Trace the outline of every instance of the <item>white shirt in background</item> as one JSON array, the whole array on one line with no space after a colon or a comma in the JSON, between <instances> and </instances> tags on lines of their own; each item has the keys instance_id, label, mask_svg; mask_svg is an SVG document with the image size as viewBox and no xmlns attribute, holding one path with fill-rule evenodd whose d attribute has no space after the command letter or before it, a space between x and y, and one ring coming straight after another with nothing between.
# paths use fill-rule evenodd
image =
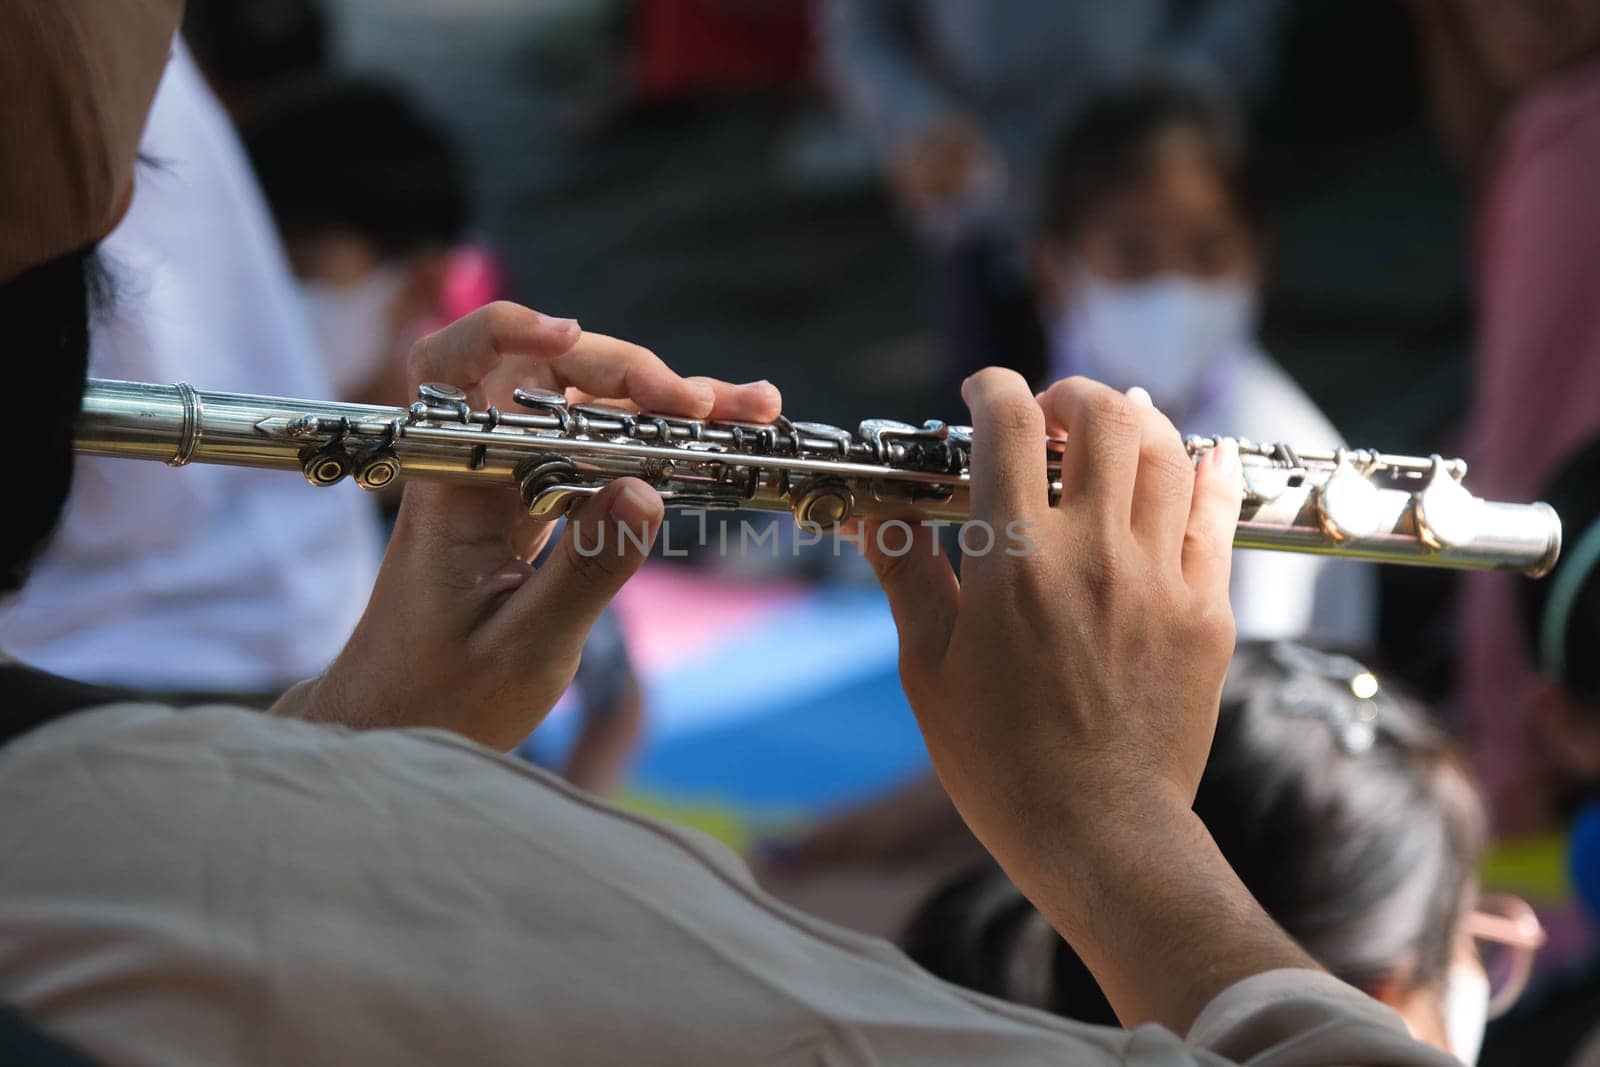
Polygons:
<instances>
[{"instance_id":1,"label":"white shirt in background","mask_svg":"<svg viewBox=\"0 0 1600 1067\"><path fill-rule=\"evenodd\" d=\"M1376 639L1377 572L1370 564L1282 552L1241 550L1234 553L1230 595L1239 640L1291 639L1355 650L1370 648ZM1299 385L1277 363L1257 348L1245 352L1230 386L1179 424L1183 434L1226 435L1263 443L1285 443L1304 450L1332 449L1345 443L1340 434Z\"/></svg>"},{"instance_id":2,"label":"white shirt in background","mask_svg":"<svg viewBox=\"0 0 1600 1067\"><path fill-rule=\"evenodd\" d=\"M352 484L314 491L292 473L200 465L174 470L146 461L80 457L64 521L21 595L0 608L0 646L21 662L61 675L101 683L187 691L267 691L319 672L345 642L368 597L382 551L375 506ZM117 283L110 304L91 327L91 375L166 383L184 380L205 389L333 398L330 376L320 362L276 232L230 121L180 43L169 64L145 132L131 209L100 250Z\"/></svg>"}]
</instances>

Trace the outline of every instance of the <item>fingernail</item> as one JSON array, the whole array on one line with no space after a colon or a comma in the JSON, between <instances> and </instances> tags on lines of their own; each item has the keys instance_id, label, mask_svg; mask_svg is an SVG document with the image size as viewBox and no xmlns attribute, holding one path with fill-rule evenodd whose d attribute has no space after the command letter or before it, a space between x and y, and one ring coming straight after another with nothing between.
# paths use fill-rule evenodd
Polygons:
<instances>
[{"instance_id":1,"label":"fingernail","mask_svg":"<svg viewBox=\"0 0 1600 1067\"><path fill-rule=\"evenodd\" d=\"M580 328L578 321L574 318L566 318L543 315L545 325L553 331L563 331Z\"/></svg>"},{"instance_id":2,"label":"fingernail","mask_svg":"<svg viewBox=\"0 0 1600 1067\"><path fill-rule=\"evenodd\" d=\"M613 503L610 512L612 518L629 527L635 529L648 526L659 514L661 505L658 497L646 490L634 485L624 484Z\"/></svg>"},{"instance_id":3,"label":"fingernail","mask_svg":"<svg viewBox=\"0 0 1600 1067\"><path fill-rule=\"evenodd\" d=\"M744 383L740 388L756 388L761 387L772 388L772 383L766 379L762 379Z\"/></svg>"},{"instance_id":4,"label":"fingernail","mask_svg":"<svg viewBox=\"0 0 1600 1067\"><path fill-rule=\"evenodd\" d=\"M1215 448L1216 457L1215 462L1219 471L1230 475L1239 472L1241 468L1237 440L1230 438L1224 438Z\"/></svg>"},{"instance_id":5,"label":"fingernail","mask_svg":"<svg viewBox=\"0 0 1600 1067\"><path fill-rule=\"evenodd\" d=\"M1134 402L1143 406L1153 407L1153 401L1146 388L1135 386L1128 389L1125 395Z\"/></svg>"}]
</instances>

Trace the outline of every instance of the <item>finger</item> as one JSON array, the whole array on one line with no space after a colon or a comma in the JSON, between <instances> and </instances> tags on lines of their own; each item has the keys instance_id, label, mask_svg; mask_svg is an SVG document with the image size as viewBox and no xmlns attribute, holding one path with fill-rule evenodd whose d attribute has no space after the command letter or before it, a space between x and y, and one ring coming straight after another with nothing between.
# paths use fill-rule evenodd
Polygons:
<instances>
[{"instance_id":1,"label":"finger","mask_svg":"<svg viewBox=\"0 0 1600 1067\"><path fill-rule=\"evenodd\" d=\"M910 666L929 671L942 661L954 628L959 602L959 585L948 558L942 553L934 527L897 520L867 520L861 524L859 545L888 598L900 638L902 673Z\"/></svg>"},{"instance_id":2,"label":"finger","mask_svg":"<svg viewBox=\"0 0 1600 1067\"><path fill-rule=\"evenodd\" d=\"M487 305L416 342L407 360L411 388L426 382L442 382L468 389L476 385L510 355L552 359L569 351L584 335L575 320L554 318L504 300Z\"/></svg>"},{"instance_id":3,"label":"finger","mask_svg":"<svg viewBox=\"0 0 1600 1067\"><path fill-rule=\"evenodd\" d=\"M570 514L566 531L546 562L505 604L492 624L500 637L546 644L553 654L576 654L605 606L645 561L661 524L664 508L659 494L639 479L619 478Z\"/></svg>"},{"instance_id":4,"label":"finger","mask_svg":"<svg viewBox=\"0 0 1600 1067\"><path fill-rule=\"evenodd\" d=\"M576 388L593 396L630 400L645 411L699 418L709 417L717 397L709 385L688 380L673 371L654 353L641 346L600 334L586 332L569 351L553 362L552 368L562 386Z\"/></svg>"},{"instance_id":5,"label":"finger","mask_svg":"<svg viewBox=\"0 0 1600 1067\"><path fill-rule=\"evenodd\" d=\"M782 398L776 387L765 381L737 385L709 377L689 377L688 382L710 386L715 397L710 418L745 422L772 423L781 414ZM567 387L568 403L597 403L636 413L643 413L638 404L625 398L601 397L576 387Z\"/></svg>"},{"instance_id":6,"label":"finger","mask_svg":"<svg viewBox=\"0 0 1600 1067\"><path fill-rule=\"evenodd\" d=\"M1244 487L1237 446L1233 440L1226 440L1207 452L1196 467L1192 499L1183 546L1182 561L1185 583L1204 598L1219 598L1226 603L1231 570L1233 538L1237 527Z\"/></svg>"},{"instance_id":7,"label":"finger","mask_svg":"<svg viewBox=\"0 0 1600 1067\"><path fill-rule=\"evenodd\" d=\"M556 522L546 519L537 519L523 514L515 521L510 537L513 554L519 560L530 563L534 562L544 550L555 530Z\"/></svg>"},{"instance_id":8,"label":"finger","mask_svg":"<svg viewBox=\"0 0 1600 1067\"><path fill-rule=\"evenodd\" d=\"M1013 371L988 367L967 379L962 386L962 396L971 412L973 432L970 466L972 517L1000 529L1015 519L1034 520L1048 508L1044 418L1024 379Z\"/></svg>"},{"instance_id":9,"label":"finger","mask_svg":"<svg viewBox=\"0 0 1600 1067\"><path fill-rule=\"evenodd\" d=\"M1139 464L1134 490L1131 525L1136 538L1154 558L1176 566L1180 562L1194 493L1194 466L1175 427L1153 404L1147 390L1135 386L1127 394L1139 419L1141 434Z\"/></svg>"},{"instance_id":10,"label":"finger","mask_svg":"<svg viewBox=\"0 0 1600 1067\"><path fill-rule=\"evenodd\" d=\"M1126 521L1131 514L1134 489L1139 466L1142 419L1131 399L1104 385L1079 376L1057 382L1046 392L1043 403L1050 413L1049 420L1066 430L1068 441L1062 455L1062 507L1086 507L1113 520Z\"/></svg>"},{"instance_id":11,"label":"finger","mask_svg":"<svg viewBox=\"0 0 1600 1067\"><path fill-rule=\"evenodd\" d=\"M738 385L707 377L690 377L689 382L707 386L713 391L714 401L711 417L717 419L758 423L770 423L777 419L782 410L781 392L769 382L764 380Z\"/></svg>"}]
</instances>

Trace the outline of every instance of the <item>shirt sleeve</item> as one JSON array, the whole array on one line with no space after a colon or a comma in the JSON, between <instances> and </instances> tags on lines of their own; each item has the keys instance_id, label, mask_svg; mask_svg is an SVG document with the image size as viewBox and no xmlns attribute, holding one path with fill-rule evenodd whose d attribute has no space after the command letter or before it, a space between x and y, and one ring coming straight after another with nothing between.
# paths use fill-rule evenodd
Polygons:
<instances>
[{"instance_id":1,"label":"shirt sleeve","mask_svg":"<svg viewBox=\"0 0 1600 1067\"><path fill-rule=\"evenodd\" d=\"M1191 1026L1187 1039L1190 1046L1218 1054L1226 1062L1258 1067L1308 1067L1338 1064L1353 1067L1461 1067L1458 1059L1412 1039L1398 1013L1323 972L1304 970L1275 970L1252 976L1229 987L1207 1006Z\"/></svg>"},{"instance_id":2,"label":"shirt sleeve","mask_svg":"<svg viewBox=\"0 0 1600 1067\"><path fill-rule=\"evenodd\" d=\"M905 0L830 0L824 12L822 47L827 79L848 116L872 138L878 150L886 157L952 105L942 87L931 77L926 56L921 55L915 27L916 3Z\"/></svg>"}]
</instances>

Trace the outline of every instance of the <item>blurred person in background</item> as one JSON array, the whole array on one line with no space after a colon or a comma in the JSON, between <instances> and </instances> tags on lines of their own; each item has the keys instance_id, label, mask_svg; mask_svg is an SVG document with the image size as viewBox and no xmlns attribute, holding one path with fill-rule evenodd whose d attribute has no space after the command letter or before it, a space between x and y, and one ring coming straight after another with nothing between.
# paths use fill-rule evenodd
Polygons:
<instances>
[{"instance_id":1,"label":"blurred person in background","mask_svg":"<svg viewBox=\"0 0 1600 1067\"><path fill-rule=\"evenodd\" d=\"M1039 316L1047 328L1050 381L1079 373L1124 389L1142 385L1184 434L1229 434L1255 441L1329 450L1344 444L1340 434L1295 381L1261 348L1257 334L1263 271L1264 209L1252 176L1243 121L1225 97L1189 82L1145 79L1092 98L1055 140L1040 184L1038 216L1032 241L1033 278ZM1371 567L1280 553L1244 552L1234 563L1232 594L1237 630L1243 639L1292 638L1352 650L1369 648L1376 628L1376 575Z\"/></svg>"},{"instance_id":2,"label":"blurred person in background","mask_svg":"<svg viewBox=\"0 0 1600 1067\"><path fill-rule=\"evenodd\" d=\"M1520 636L1537 672L1530 699L1534 740L1554 779L1551 790L1563 821L1561 896L1547 914L1555 947L1561 947L1561 920L1574 915L1568 903L1592 926L1600 923L1600 655L1600 503L1600 437L1595 437L1566 460L1538 496L1556 508L1564 520L1566 544L1553 572L1543 581L1524 583L1519 590ZM1538 999L1503 1027L1491 1032L1484 1059L1493 1063L1548 1062L1594 1067L1600 1063L1600 961L1594 957L1592 936L1579 942L1587 954L1567 953L1567 967L1543 976ZM1579 940L1569 922L1565 940Z\"/></svg>"},{"instance_id":3,"label":"blurred person in background","mask_svg":"<svg viewBox=\"0 0 1600 1067\"><path fill-rule=\"evenodd\" d=\"M1543 746L1559 763L1565 801L1561 807L1569 810L1600 794L1600 437L1596 437L1569 458L1538 496L1555 507L1563 519L1565 548L1553 572L1543 581L1522 584L1520 602L1524 646L1538 670L1531 706ZM1600 921L1600 854L1589 877L1590 901Z\"/></svg>"},{"instance_id":4,"label":"blurred person in background","mask_svg":"<svg viewBox=\"0 0 1600 1067\"><path fill-rule=\"evenodd\" d=\"M1223 97L1185 81L1146 78L1092 98L1059 136L1043 174L1031 252L1038 316L1047 326L1050 380L1080 374L1121 387L1143 386L1183 433L1236 435L1259 441L1328 449L1344 444L1338 432L1293 379L1262 350L1255 334L1263 268L1263 208L1252 178L1241 119ZM1311 556L1245 551L1236 554L1229 590L1238 635L1245 640L1297 639L1346 650L1368 650L1376 634L1377 576L1369 566ZM968 835L931 775L864 806L831 817L795 844L773 846L773 873L811 873L831 866L902 864L955 851Z\"/></svg>"},{"instance_id":5,"label":"blurred person in background","mask_svg":"<svg viewBox=\"0 0 1600 1067\"><path fill-rule=\"evenodd\" d=\"M1567 545L1553 573L1543 582L1527 583L1520 589L1524 642L1537 671L1532 700L1538 743L1557 768L1560 808L1572 820L1568 844L1569 871L1576 894L1592 922L1600 925L1600 437L1596 437L1565 462L1540 495L1562 514ZM1596 1045L1594 1062L1600 1062L1600 1044ZM1600 979L1590 983L1600 990Z\"/></svg>"},{"instance_id":6,"label":"blurred person in background","mask_svg":"<svg viewBox=\"0 0 1600 1067\"><path fill-rule=\"evenodd\" d=\"M1249 93L1268 82L1280 4L1275 0L1102 0L1068 3L1009 0L979 4L958 0L829 0L822 37L828 76L847 113L872 139L886 170L890 191L934 252L939 280L940 330L954 362L953 382L987 364L1008 365L1033 378L1040 374L1040 340L1029 310L1022 247L1022 206L1031 203L1050 137L1101 86L1152 69L1185 71Z\"/></svg>"},{"instance_id":7,"label":"blurred person in background","mask_svg":"<svg viewBox=\"0 0 1600 1067\"><path fill-rule=\"evenodd\" d=\"M241 134L280 233L326 367L340 400L406 407L414 397L407 390L406 353L423 334L476 308L453 298L452 287L462 285L462 258L488 253L484 246L458 246L471 214L471 193L460 154L447 131L424 113L403 88L371 77L337 76L298 82L256 101L240 119ZM643 695L618 615L609 606L586 642L575 683L582 728L560 768L569 781L593 792L608 792L621 777L645 722ZM532 737L519 751L542 766L553 763ZM477 294L485 304L501 295L487 290ZM398 485L388 501L398 507Z\"/></svg>"},{"instance_id":8,"label":"blurred person in background","mask_svg":"<svg viewBox=\"0 0 1600 1067\"><path fill-rule=\"evenodd\" d=\"M1472 168L1478 185L1475 401L1465 446L1477 491L1492 499L1531 500L1562 460L1600 428L1600 214L1600 0L1417 0L1417 9L1438 124L1447 141ZM1518 578L1501 573L1469 576L1461 613L1460 686L1494 817L1501 830L1524 833L1550 824L1556 807L1552 777L1532 737L1529 709L1536 683L1533 666L1516 632Z\"/></svg>"},{"instance_id":9,"label":"blurred person in background","mask_svg":"<svg viewBox=\"0 0 1600 1067\"><path fill-rule=\"evenodd\" d=\"M260 101L241 117L240 131L280 233L317 341L339 398L356 402L404 405L414 398L406 395L404 357L413 342L440 322L450 251L468 224L470 194L460 153L445 130L424 114L403 88L377 79L339 76L297 83Z\"/></svg>"},{"instance_id":10,"label":"blurred person in background","mask_svg":"<svg viewBox=\"0 0 1600 1067\"><path fill-rule=\"evenodd\" d=\"M1531 907L1515 897L1480 896L1476 871L1487 833L1480 799L1448 737L1419 706L1378 686L1373 675L1352 659L1285 643L1240 646L1230 670L1211 754L1194 806L1230 863L1268 913L1331 973L1399 1011L1415 1035L1473 1064L1488 1020L1508 1010L1519 997L1543 934ZM1116 1016L1085 966L998 869L986 863L942 887L918 911L901 940L909 955L939 977L975 990L1085 1021L1112 1022Z\"/></svg>"},{"instance_id":11,"label":"blurred person in background","mask_svg":"<svg viewBox=\"0 0 1600 1067\"><path fill-rule=\"evenodd\" d=\"M23 663L82 681L164 694L184 703L222 695L264 707L291 684L323 669L352 631L378 570L382 537L375 503L352 485L312 494L269 471L207 466L174 474L157 466L81 457L64 522L24 593L0 608L0 646ZM100 247L116 293L92 326L90 373L99 377L168 383L186 380L213 390L330 397L333 388L265 204L230 121L180 41L170 59L139 147L143 158L127 214Z\"/></svg>"},{"instance_id":12,"label":"blurred person in background","mask_svg":"<svg viewBox=\"0 0 1600 1067\"><path fill-rule=\"evenodd\" d=\"M213 91L230 112L237 117L285 84L324 73L331 66L333 25L321 0L192 0L186 7L182 32Z\"/></svg>"}]
</instances>

